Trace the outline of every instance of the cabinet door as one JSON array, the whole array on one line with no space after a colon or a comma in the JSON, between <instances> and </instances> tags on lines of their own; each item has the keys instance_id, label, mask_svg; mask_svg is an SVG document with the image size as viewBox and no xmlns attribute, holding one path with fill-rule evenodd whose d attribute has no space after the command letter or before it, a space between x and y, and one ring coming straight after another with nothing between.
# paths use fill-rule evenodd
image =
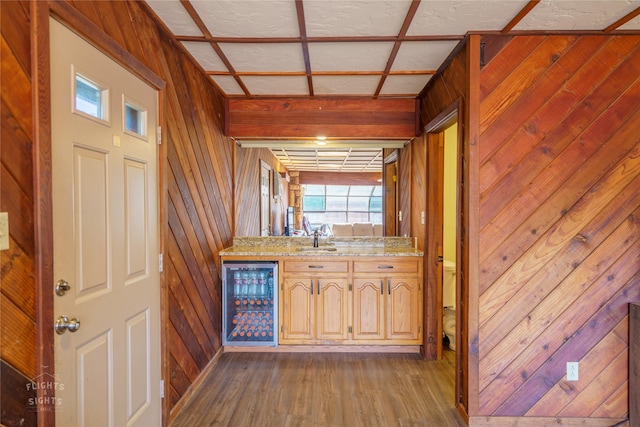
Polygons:
<instances>
[{"instance_id":1,"label":"cabinet door","mask_svg":"<svg viewBox=\"0 0 640 427\"><path fill-rule=\"evenodd\" d=\"M313 279L310 277L299 277L297 278L285 277L281 302L282 308L280 311L282 319L281 323L282 327L280 337L281 341L286 340L309 340L314 338L314 326L315 308L313 290Z\"/></svg>"},{"instance_id":2,"label":"cabinet door","mask_svg":"<svg viewBox=\"0 0 640 427\"><path fill-rule=\"evenodd\" d=\"M385 296L384 293L384 280L380 278L354 278L353 297L353 340L381 340L385 338L384 305Z\"/></svg>"},{"instance_id":3,"label":"cabinet door","mask_svg":"<svg viewBox=\"0 0 640 427\"><path fill-rule=\"evenodd\" d=\"M388 302L387 305L387 313L386 338L393 340L419 340L420 336L421 322L421 297L421 287L416 279L411 277L397 277L391 276L385 280L385 291Z\"/></svg>"},{"instance_id":4,"label":"cabinet door","mask_svg":"<svg viewBox=\"0 0 640 427\"><path fill-rule=\"evenodd\" d=\"M317 333L316 338L320 340L346 340L348 337L348 281L344 278L318 278L315 280L316 288L316 313Z\"/></svg>"}]
</instances>

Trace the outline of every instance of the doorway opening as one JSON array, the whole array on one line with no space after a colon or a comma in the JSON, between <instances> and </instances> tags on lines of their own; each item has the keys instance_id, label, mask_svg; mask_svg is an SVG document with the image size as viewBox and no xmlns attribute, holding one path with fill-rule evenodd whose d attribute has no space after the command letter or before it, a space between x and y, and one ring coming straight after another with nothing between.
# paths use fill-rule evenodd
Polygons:
<instances>
[{"instance_id":1,"label":"doorway opening","mask_svg":"<svg viewBox=\"0 0 640 427\"><path fill-rule=\"evenodd\" d=\"M427 226L426 264L429 268L425 272L436 300L432 306L437 322L437 335L440 339L437 348L437 357L442 358L444 352L454 352L455 368L455 405L462 401L464 380L463 363L466 348L464 344L464 315L463 296L461 290L461 271L464 271L462 252L462 225L463 207L461 200L463 190L462 176L461 125L459 121L461 103L459 101L453 104L425 126L427 141L427 188L429 204L429 220Z\"/></svg>"},{"instance_id":2,"label":"doorway opening","mask_svg":"<svg viewBox=\"0 0 640 427\"><path fill-rule=\"evenodd\" d=\"M442 286L443 330L443 345L454 351L457 349L456 342L458 337L456 333L457 323L456 309L457 305L456 273L457 257L456 251L457 221L457 197L458 193L457 164L458 153L457 140L457 121L444 130L443 159L443 187L442 220L443 246L442 255L443 259Z\"/></svg>"}]
</instances>

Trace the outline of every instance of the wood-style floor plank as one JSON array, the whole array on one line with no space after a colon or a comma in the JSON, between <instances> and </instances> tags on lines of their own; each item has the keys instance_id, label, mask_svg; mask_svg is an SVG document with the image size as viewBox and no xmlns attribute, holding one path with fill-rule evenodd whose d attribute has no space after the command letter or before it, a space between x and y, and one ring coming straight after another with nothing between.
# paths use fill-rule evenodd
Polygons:
<instances>
[{"instance_id":1,"label":"wood-style floor plank","mask_svg":"<svg viewBox=\"0 0 640 427\"><path fill-rule=\"evenodd\" d=\"M200 388L171 423L171 427L196 426L368 426L425 426L452 427L463 426L454 408L454 356L452 351L444 351L444 360L426 362L417 354L327 353L224 353L202 384Z\"/></svg>"}]
</instances>

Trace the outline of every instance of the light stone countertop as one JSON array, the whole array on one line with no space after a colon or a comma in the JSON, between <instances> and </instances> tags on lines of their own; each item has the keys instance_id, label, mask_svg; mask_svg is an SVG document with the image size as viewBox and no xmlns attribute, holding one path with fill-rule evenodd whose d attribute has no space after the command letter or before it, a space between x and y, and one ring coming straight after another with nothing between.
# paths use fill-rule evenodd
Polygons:
<instances>
[{"instance_id":1,"label":"light stone countertop","mask_svg":"<svg viewBox=\"0 0 640 427\"><path fill-rule=\"evenodd\" d=\"M319 237L319 248L313 248L313 237L234 237L233 246L220 252L220 256L350 256L423 256L423 252L415 248L411 238L397 237Z\"/></svg>"}]
</instances>

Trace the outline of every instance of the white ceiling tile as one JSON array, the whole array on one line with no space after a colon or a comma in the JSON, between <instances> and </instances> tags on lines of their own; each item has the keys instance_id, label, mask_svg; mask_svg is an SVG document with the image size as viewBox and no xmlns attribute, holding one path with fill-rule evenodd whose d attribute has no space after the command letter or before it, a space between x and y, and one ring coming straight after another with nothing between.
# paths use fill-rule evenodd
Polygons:
<instances>
[{"instance_id":1,"label":"white ceiling tile","mask_svg":"<svg viewBox=\"0 0 640 427\"><path fill-rule=\"evenodd\" d=\"M203 35L182 5L179 0L147 0L148 4L174 35L185 36L201 36Z\"/></svg>"},{"instance_id":2,"label":"white ceiling tile","mask_svg":"<svg viewBox=\"0 0 640 427\"><path fill-rule=\"evenodd\" d=\"M343 1L307 0L303 1L306 24L307 37L358 36L398 36L406 15L411 4L411 0L395 0L391 1L369 0Z\"/></svg>"},{"instance_id":3,"label":"white ceiling tile","mask_svg":"<svg viewBox=\"0 0 640 427\"><path fill-rule=\"evenodd\" d=\"M375 91L380 80L381 76L370 75L368 76L338 75L336 76L313 76L314 93L317 95L333 95L338 94L347 96L350 95L372 95Z\"/></svg>"},{"instance_id":4,"label":"white ceiling tile","mask_svg":"<svg viewBox=\"0 0 640 427\"><path fill-rule=\"evenodd\" d=\"M234 68L236 72L306 72L301 45L297 43L220 43L219 45L223 52Z\"/></svg>"},{"instance_id":5,"label":"white ceiling tile","mask_svg":"<svg viewBox=\"0 0 640 427\"><path fill-rule=\"evenodd\" d=\"M601 1L567 0L560 1L542 0L513 30L602 30L615 22L621 17L632 11L640 5L639 0L613 0Z\"/></svg>"},{"instance_id":6,"label":"white ceiling tile","mask_svg":"<svg viewBox=\"0 0 640 427\"><path fill-rule=\"evenodd\" d=\"M390 42L359 42L339 43L331 42L323 43L309 43L309 53L312 72L327 71L383 71L385 67L394 44Z\"/></svg>"},{"instance_id":7,"label":"white ceiling tile","mask_svg":"<svg viewBox=\"0 0 640 427\"><path fill-rule=\"evenodd\" d=\"M403 42L400 47L391 69L393 71L426 70L437 70L444 61L459 42L455 41L429 41L425 42Z\"/></svg>"},{"instance_id":8,"label":"white ceiling tile","mask_svg":"<svg viewBox=\"0 0 640 427\"><path fill-rule=\"evenodd\" d=\"M192 0L191 4L201 17L213 37L300 37L294 0L218 0L212 1Z\"/></svg>"},{"instance_id":9,"label":"white ceiling tile","mask_svg":"<svg viewBox=\"0 0 640 427\"><path fill-rule=\"evenodd\" d=\"M408 31L407 35L463 35L472 30L500 30L506 26L528 2L528 0L493 0L489 1L469 0L458 1L450 0L426 0L421 2Z\"/></svg>"},{"instance_id":10,"label":"white ceiling tile","mask_svg":"<svg viewBox=\"0 0 640 427\"><path fill-rule=\"evenodd\" d=\"M309 92L307 80L306 76L242 76L242 80L249 91L253 95L301 95L308 96Z\"/></svg>"},{"instance_id":11,"label":"white ceiling tile","mask_svg":"<svg viewBox=\"0 0 640 427\"><path fill-rule=\"evenodd\" d=\"M202 67L205 71L229 71L215 51L208 42L182 42L183 45Z\"/></svg>"},{"instance_id":12,"label":"white ceiling tile","mask_svg":"<svg viewBox=\"0 0 640 427\"><path fill-rule=\"evenodd\" d=\"M380 93L382 95L414 96L422 90L433 75L389 75L386 79Z\"/></svg>"},{"instance_id":13,"label":"white ceiling tile","mask_svg":"<svg viewBox=\"0 0 640 427\"><path fill-rule=\"evenodd\" d=\"M222 76L215 75L217 76L211 76L212 79L218 86L226 95L244 95L244 92L240 86L237 82L234 77L226 75Z\"/></svg>"}]
</instances>

